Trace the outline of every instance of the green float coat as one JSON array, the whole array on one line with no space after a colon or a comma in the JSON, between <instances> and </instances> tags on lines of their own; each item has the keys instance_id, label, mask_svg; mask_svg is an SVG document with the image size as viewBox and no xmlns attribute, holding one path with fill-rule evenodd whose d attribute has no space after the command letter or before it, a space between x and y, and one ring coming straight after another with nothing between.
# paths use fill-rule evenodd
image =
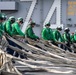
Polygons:
<instances>
[{"instance_id":1,"label":"green float coat","mask_svg":"<svg viewBox=\"0 0 76 75\"><path fill-rule=\"evenodd\" d=\"M39 38L39 37L35 35L31 26L30 25L26 27L25 33L26 37L33 39L35 39Z\"/></svg>"},{"instance_id":2,"label":"green float coat","mask_svg":"<svg viewBox=\"0 0 76 75\"><path fill-rule=\"evenodd\" d=\"M12 35L18 35L25 36L25 34L21 31L20 26L20 25L16 22L12 24Z\"/></svg>"},{"instance_id":3,"label":"green float coat","mask_svg":"<svg viewBox=\"0 0 76 75\"><path fill-rule=\"evenodd\" d=\"M4 25L4 31L7 32L11 37L12 33L12 28L11 24L12 24L10 20L9 20L5 22L4 23L3 27Z\"/></svg>"},{"instance_id":4,"label":"green float coat","mask_svg":"<svg viewBox=\"0 0 76 75\"><path fill-rule=\"evenodd\" d=\"M45 40L53 40L53 32L51 28L43 28L42 33L42 38Z\"/></svg>"},{"instance_id":5,"label":"green float coat","mask_svg":"<svg viewBox=\"0 0 76 75\"><path fill-rule=\"evenodd\" d=\"M2 36L3 26L2 22L1 24L0 22L0 38Z\"/></svg>"},{"instance_id":6,"label":"green float coat","mask_svg":"<svg viewBox=\"0 0 76 75\"><path fill-rule=\"evenodd\" d=\"M58 30L54 30L53 34L54 40L55 41L59 41L59 38L61 43L63 40L61 35L59 31Z\"/></svg>"},{"instance_id":7,"label":"green float coat","mask_svg":"<svg viewBox=\"0 0 76 75\"><path fill-rule=\"evenodd\" d=\"M71 37L70 33L64 33L64 40L67 42L71 42Z\"/></svg>"}]
</instances>

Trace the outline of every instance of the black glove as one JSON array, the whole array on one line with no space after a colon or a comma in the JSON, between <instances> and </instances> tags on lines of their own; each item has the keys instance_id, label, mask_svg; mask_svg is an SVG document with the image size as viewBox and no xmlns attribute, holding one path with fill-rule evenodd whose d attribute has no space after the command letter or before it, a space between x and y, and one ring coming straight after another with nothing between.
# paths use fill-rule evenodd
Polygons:
<instances>
[{"instance_id":1,"label":"black glove","mask_svg":"<svg viewBox=\"0 0 76 75\"><path fill-rule=\"evenodd\" d=\"M37 39L40 40L39 36Z\"/></svg>"}]
</instances>

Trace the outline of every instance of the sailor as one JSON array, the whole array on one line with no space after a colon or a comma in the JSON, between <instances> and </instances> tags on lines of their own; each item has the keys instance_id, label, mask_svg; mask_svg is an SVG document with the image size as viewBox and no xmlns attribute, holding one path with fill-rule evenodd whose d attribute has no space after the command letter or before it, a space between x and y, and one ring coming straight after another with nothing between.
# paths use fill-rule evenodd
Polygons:
<instances>
[{"instance_id":1,"label":"sailor","mask_svg":"<svg viewBox=\"0 0 76 75\"><path fill-rule=\"evenodd\" d=\"M64 33L64 37L65 43L70 49L71 43L71 36L69 32L70 32L70 29L69 28L65 28ZM68 49L71 53L72 51L72 50L65 47L65 51L66 50Z\"/></svg>"},{"instance_id":2,"label":"sailor","mask_svg":"<svg viewBox=\"0 0 76 75\"><path fill-rule=\"evenodd\" d=\"M3 28L4 17L3 13L0 13L0 43L3 49L4 48L7 46L8 42L6 40L5 36L3 35L4 33L4 26Z\"/></svg>"},{"instance_id":3,"label":"sailor","mask_svg":"<svg viewBox=\"0 0 76 75\"><path fill-rule=\"evenodd\" d=\"M72 48L76 49L76 29L74 33L74 35L73 33L71 40L72 38ZM74 50L74 53L76 53L76 50Z\"/></svg>"},{"instance_id":4,"label":"sailor","mask_svg":"<svg viewBox=\"0 0 76 75\"><path fill-rule=\"evenodd\" d=\"M39 39L39 37L35 35L34 31L33 30L33 29L36 24L36 23L32 21L26 28L25 33L26 37L36 41L40 40Z\"/></svg>"},{"instance_id":5,"label":"sailor","mask_svg":"<svg viewBox=\"0 0 76 75\"><path fill-rule=\"evenodd\" d=\"M45 40L50 40L52 43L53 39L53 32L51 28L50 27L50 22L49 22L45 24L45 28L42 29L42 38Z\"/></svg>"},{"instance_id":6,"label":"sailor","mask_svg":"<svg viewBox=\"0 0 76 75\"><path fill-rule=\"evenodd\" d=\"M16 22L12 24L12 36L15 35L19 35L24 37L26 35L21 31L20 27L23 23L23 18L21 17L19 17Z\"/></svg>"},{"instance_id":7,"label":"sailor","mask_svg":"<svg viewBox=\"0 0 76 75\"><path fill-rule=\"evenodd\" d=\"M7 20L7 17L5 13L2 13L3 21L2 25L3 23L3 29L5 32L5 24Z\"/></svg>"},{"instance_id":8,"label":"sailor","mask_svg":"<svg viewBox=\"0 0 76 75\"><path fill-rule=\"evenodd\" d=\"M8 17L10 18L5 22L4 29L7 34L8 32L8 35L12 36L12 25L15 21L15 17L14 16L10 16L12 17Z\"/></svg>"},{"instance_id":9,"label":"sailor","mask_svg":"<svg viewBox=\"0 0 76 75\"><path fill-rule=\"evenodd\" d=\"M10 36L12 36L12 25L15 21L15 17L14 16L10 16L12 17L8 17L10 18L6 21L5 22L3 26L4 26L4 31ZM7 46L7 50L6 48L7 53L13 55L14 53L14 51L10 48ZM10 39L6 38L8 42L8 44L14 46L15 45Z\"/></svg>"},{"instance_id":10,"label":"sailor","mask_svg":"<svg viewBox=\"0 0 76 75\"><path fill-rule=\"evenodd\" d=\"M7 17L5 13L2 13L3 21L3 22L6 21Z\"/></svg>"},{"instance_id":11,"label":"sailor","mask_svg":"<svg viewBox=\"0 0 76 75\"><path fill-rule=\"evenodd\" d=\"M62 36L61 35L62 27L58 26L60 27L55 28L57 29L53 31L53 36L54 40L53 44L57 46L59 45L55 42L62 42Z\"/></svg>"},{"instance_id":12,"label":"sailor","mask_svg":"<svg viewBox=\"0 0 76 75\"><path fill-rule=\"evenodd\" d=\"M20 27L23 23L23 18L21 17L19 17L16 22L12 24L12 36L17 35L24 37L25 37L25 34L22 32ZM20 53L15 52L14 56L18 57L20 55L20 58L24 58L24 55L23 54L18 54ZM15 43L15 47L19 47L17 48L22 49L22 47L16 44ZM26 56L25 57L26 59Z\"/></svg>"},{"instance_id":13,"label":"sailor","mask_svg":"<svg viewBox=\"0 0 76 75\"><path fill-rule=\"evenodd\" d=\"M71 40L73 44L74 41L74 33L71 33Z\"/></svg>"},{"instance_id":14,"label":"sailor","mask_svg":"<svg viewBox=\"0 0 76 75\"><path fill-rule=\"evenodd\" d=\"M76 29L72 38L73 43L76 43Z\"/></svg>"},{"instance_id":15,"label":"sailor","mask_svg":"<svg viewBox=\"0 0 76 75\"><path fill-rule=\"evenodd\" d=\"M3 29L3 23L2 25L3 21L2 13L0 13L0 40L1 42L2 35L3 31L2 33Z\"/></svg>"}]
</instances>

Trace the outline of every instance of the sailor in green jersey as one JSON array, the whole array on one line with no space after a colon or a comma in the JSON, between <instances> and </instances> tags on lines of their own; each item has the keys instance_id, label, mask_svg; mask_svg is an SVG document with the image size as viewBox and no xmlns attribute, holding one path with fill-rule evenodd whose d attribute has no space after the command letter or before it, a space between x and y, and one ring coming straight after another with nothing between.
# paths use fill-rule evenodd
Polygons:
<instances>
[{"instance_id":1,"label":"sailor in green jersey","mask_svg":"<svg viewBox=\"0 0 76 75\"><path fill-rule=\"evenodd\" d=\"M2 13L3 21L2 25L3 23L3 29L5 32L5 28L4 28L7 18L6 14Z\"/></svg>"},{"instance_id":2,"label":"sailor in green jersey","mask_svg":"<svg viewBox=\"0 0 76 75\"><path fill-rule=\"evenodd\" d=\"M9 17L9 18L5 23L4 28L5 32L9 34L11 37L12 35L12 25L15 21L15 17L13 16Z\"/></svg>"},{"instance_id":3,"label":"sailor in green jersey","mask_svg":"<svg viewBox=\"0 0 76 75\"><path fill-rule=\"evenodd\" d=\"M3 26L4 26L7 19L7 17L5 13L2 13L3 21Z\"/></svg>"},{"instance_id":4,"label":"sailor in green jersey","mask_svg":"<svg viewBox=\"0 0 76 75\"><path fill-rule=\"evenodd\" d=\"M12 17L9 17L9 19L3 23L4 29L4 30L8 35L12 36L12 25L15 21L15 17L14 16L10 16ZM13 55L14 51L10 48L8 46L6 50L8 52L6 53ZM10 45L14 46L15 45L12 41L7 38L6 38L9 44Z\"/></svg>"},{"instance_id":5,"label":"sailor in green jersey","mask_svg":"<svg viewBox=\"0 0 76 75\"><path fill-rule=\"evenodd\" d=\"M4 31L3 24L4 20L4 16L3 13L0 13L0 43L2 43L2 42L6 44L0 44L4 47L6 46L4 45L7 45L8 41L7 43L5 36L3 35Z\"/></svg>"},{"instance_id":6,"label":"sailor in green jersey","mask_svg":"<svg viewBox=\"0 0 76 75\"><path fill-rule=\"evenodd\" d=\"M73 43L76 43L76 31L75 29L74 36L73 34L72 39Z\"/></svg>"},{"instance_id":7,"label":"sailor in green jersey","mask_svg":"<svg viewBox=\"0 0 76 75\"><path fill-rule=\"evenodd\" d=\"M60 27L55 28L57 29L53 31L54 42L52 43L57 46L59 45L56 43L54 43L59 41L62 42L62 37L60 31L61 33L62 27L58 26Z\"/></svg>"},{"instance_id":8,"label":"sailor in green jersey","mask_svg":"<svg viewBox=\"0 0 76 75\"><path fill-rule=\"evenodd\" d=\"M2 25L3 21L2 13L0 13L0 39L2 37L3 31L3 23Z\"/></svg>"},{"instance_id":9,"label":"sailor in green jersey","mask_svg":"<svg viewBox=\"0 0 76 75\"><path fill-rule=\"evenodd\" d=\"M37 37L33 31L33 27L37 24L35 22L31 22L26 28L25 33L26 37L34 40L38 40L39 39L38 35Z\"/></svg>"},{"instance_id":10,"label":"sailor in green jersey","mask_svg":"<svg viewBox=\"0 0 76 75\"><path fill-rule=\"evenodd\" d=\"M12 36L15 35L19 35L24 37L26 35L21 31L20 27L23 23L23 18L21 17L19 17L16 22L12 24Z\"/></svg>"},{"instance_id":11,"label":"sailor in green jersey","mask_svg":"<svg viewBox=\"0 0 76 75\"><path fill-rule=\"evenodd\" d=\"M76 30L75 31L72 37L72 47L75 49L76 49ZM74 53L76 53L76 50L75 51L74 49Z\"/></svg>"},{"instance_id":12,"label":"sailor in green jersey","mask_svg":"<svg viewBox=\"0 0 76 75\"><path fill-rule=\"evenodd\" d=\"M65 30L64 37L65 43L69 48L71 45L71 36L69 32L71 30L69 28L65 28L64 32ZM71 53L72 51L72 50L65 47L65 51L66 50L68 49Z\"/></svg>"},{"instance_id":13,"label":"sailor in green jersey","mask_svg":"<svg viewBox=\"0 0 76 75\"><path fill-rule=\"evenodd\" d=\"M25 37L25 34L21 31L20 27L23 23L23 18L21 17L19 17L16 22L12 24L12 36L17 35L21 35L19 36ZM20 55L20 58L24 58L23 54L19 54L16 52L15 52L14 56L18 57ZM21 49L22 49L22 47L16 44L15 43L15 47L17 47ZM25 56L26 58L26 55Z\"/></svg>"},{"instance_id":14,"label":"sailor in green jersey","mask_svg":"<svg viewBox=\"0 0 76 75\"><path fill-rule=\"evenodd\" d=\"M53 40L53 32L51 28L50 27L50 23L46 23L48 24L45 24L45 28L42 29L42 34L41 34L43 39L46 40L54 41Z\"/></svg>"},{"instance_id":15,"label":"sailor in green jersey","mask_svg":"<svg viewBox=\"0 0 76 75\"><path fill-rule=\"evenodd\" d=\"M3 22L6 21L7 17L5 13L2 13L3 21Z\"/></svg>"},{"instance_id":16,"label":"sailor in green jersey","mask_svg":"<svg viewBox=\"0 0 76 75\"><path fill-rule=\"evenodd\" d=\"M71 33L71 40L73 44L74 41L74 33Z\"/></svg>"}]
</instances>

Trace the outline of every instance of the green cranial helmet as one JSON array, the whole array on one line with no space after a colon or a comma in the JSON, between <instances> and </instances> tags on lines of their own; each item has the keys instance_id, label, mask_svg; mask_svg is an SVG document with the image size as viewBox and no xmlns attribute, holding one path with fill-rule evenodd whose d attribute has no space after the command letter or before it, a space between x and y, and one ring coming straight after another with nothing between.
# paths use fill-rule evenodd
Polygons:
<instances>
[{"instance_id":1,"label":"green cranial helmet","mask_svg":"<svg viewBox=\"0 0 76 75\"><path fill-rule=\"evenodd\" d=\"M7 18L6 14L4 13L2 13L2 16L3 20L6 20Z\"/></svg>"},{"instance_id":2,"label":"green cranial helmet","mask_svg":"<svg viewBox=\"0 0 76 75\"><path fill-rule=\"evenodd\" d=\"M44 25L46 26L50 26L50 22L49 22Z\"/></svg>"},{"instance_id":3,"label":"green cranial helmet","mask_svg":"<svg viewBox=\"0 0 76 75\"><path fill-rule=\"evenodd\" d=\"M33 20L32 22L31 20L30 25L36 25L36 24Z\"/></svg>"},{"instance_id":4,"label":"green cranial helmet","mask_svg":"<svg viewBox=\"0 0 76 75\"><path fill-rule=\"evenodd\" d=\"M2 13L0 13L0 20L3 20Z\"/></svg>"},{"instance_id":5,"label":"green cranial helmet","mask_svg":"<svg viewBox=\"0 0 76 75\"><path fill-rule=\"evenodd\" d=\"M23 24L23 19L24 18L20 17L16 20L22 22Z\"/></svg>"},{"instance_id":6,"label":"green cranial helmet","mask_svg":"<svg viewBox=\"0 0 76 75\"><path fill-rule=\"evenodd\" d=\"M15 22L15 18L16 17L12 16L8 18L10 19L8 20L14 20Z\"/></svg>"}]
</instances>

